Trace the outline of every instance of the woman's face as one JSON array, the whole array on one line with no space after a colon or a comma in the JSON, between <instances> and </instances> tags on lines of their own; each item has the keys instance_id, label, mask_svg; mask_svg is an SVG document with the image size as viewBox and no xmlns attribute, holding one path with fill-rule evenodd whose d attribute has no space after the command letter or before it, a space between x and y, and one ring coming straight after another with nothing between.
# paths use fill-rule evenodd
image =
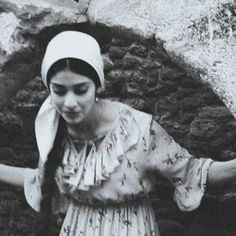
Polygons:
<instances>
[{"instance_id":1,"label":"woman's face","mask_svg":"<svg viewBox=\"0 0 236 236\"><path fill-rule=\"evenodd\" d=\"M74 125L78 124L84 120L90 113L94 105L95 100L96 88L94 82L89 78L83 75L78 74L73 72L68 69L64 69L56 73L51 79L49 86L51 97L59 113L69 125Z\"/></svg>"}]
</instances>

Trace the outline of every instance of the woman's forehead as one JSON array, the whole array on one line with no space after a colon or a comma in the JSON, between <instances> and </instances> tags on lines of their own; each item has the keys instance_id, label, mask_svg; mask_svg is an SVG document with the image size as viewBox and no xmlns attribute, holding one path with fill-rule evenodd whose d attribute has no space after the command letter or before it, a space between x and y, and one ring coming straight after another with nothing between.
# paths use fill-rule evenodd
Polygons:
<instances>
[{"instance_id":1,"label":"woman's forehead","mask_svg":"<svg viewBox=\"0 0 236 236\"><path fill-rule=\"evenodd\" d=\"M50 83L53 84L67 85L76 84L88 83L93 82L90 78L84 75L82 75L78 73L76 73L68 69L63 69L58 72L51 78Z\"/></svg>"}]
</instances>

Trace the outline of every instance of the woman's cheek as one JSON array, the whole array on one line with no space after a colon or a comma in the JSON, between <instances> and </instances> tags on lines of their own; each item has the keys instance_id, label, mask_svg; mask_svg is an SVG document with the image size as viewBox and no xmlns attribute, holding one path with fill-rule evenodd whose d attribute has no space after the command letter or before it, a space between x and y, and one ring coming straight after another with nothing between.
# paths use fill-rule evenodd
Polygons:
<instances>
[{"instance_id":1,"label":"woman's cheek","mask_svg":"<svg viewBox=\"0 0 236 236\"><path fill-rule=\"evenodd\" d=\"M56 107L58 111L61 111L63 107L63 102L64 104L63 99L64 98L59 98L58 96L54 95L52 95L52 102Z\"/></svg>"}]
</instances>

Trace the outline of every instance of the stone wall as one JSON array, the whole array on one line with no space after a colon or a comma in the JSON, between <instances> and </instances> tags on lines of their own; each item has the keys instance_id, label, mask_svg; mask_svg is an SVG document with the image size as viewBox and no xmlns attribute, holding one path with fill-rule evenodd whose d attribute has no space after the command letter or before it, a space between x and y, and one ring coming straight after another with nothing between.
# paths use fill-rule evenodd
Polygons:
<instances>
[{"instance_id":1,"label":"stone wall","mask_svg":"<svg viewBox=\"0 0 236 236\"><path fill-rule=\"evenodd\" d=\"M157 49L154 45L116 38L107 38L102 47L105 62L106 82L107 89L99 96L122 101L136 108L153 114L155 119L182 145L197 157L208 157L221 161L236 158L236 146L235 142L236 132L236 122L224 105L208 86L192 78L172 62L161 48ZM201 205L197 210L188 213L180 212L172 199L173 188L160 176L156 176L157 182L155 190L152 194L152 199L162 236L192 236L196 235L207 236L231 236L236 234L235 221L236 200L231 196L235 191L235 185L233 184L215 189L209 190ZM28 84L23 90L19 91L17 95L0 114L0 126L1 136L0 149L1 163L33 167L37 166L38 155L33 130L34 119L41 103L48 95L38 76L33 81ZM0 235L32 235L34 225L37 221L37 215L25 202L22 190L1 184L0 201ZM103 36L98 34L99 41Z\"/></svg>"}]
</instances>

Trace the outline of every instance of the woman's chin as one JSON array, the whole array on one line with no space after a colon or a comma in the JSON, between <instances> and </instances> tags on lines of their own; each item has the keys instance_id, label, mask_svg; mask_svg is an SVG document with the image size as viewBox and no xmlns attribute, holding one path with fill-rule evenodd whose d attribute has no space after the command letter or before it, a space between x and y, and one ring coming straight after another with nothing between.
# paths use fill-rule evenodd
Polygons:
<instances>
[{"instance_id":1,"label":"woman's chin","mask_svg":"<svg viewBox=\"0 0 236 236\"><path fill-rule=\"evenodd\" d=\"M82 116L81 118L79 117L74 118L72 117L65 116L63 117L67 124L70 125L76 125L82 122L83 118L82 120Z\"/></svg>"}]
</instances>

